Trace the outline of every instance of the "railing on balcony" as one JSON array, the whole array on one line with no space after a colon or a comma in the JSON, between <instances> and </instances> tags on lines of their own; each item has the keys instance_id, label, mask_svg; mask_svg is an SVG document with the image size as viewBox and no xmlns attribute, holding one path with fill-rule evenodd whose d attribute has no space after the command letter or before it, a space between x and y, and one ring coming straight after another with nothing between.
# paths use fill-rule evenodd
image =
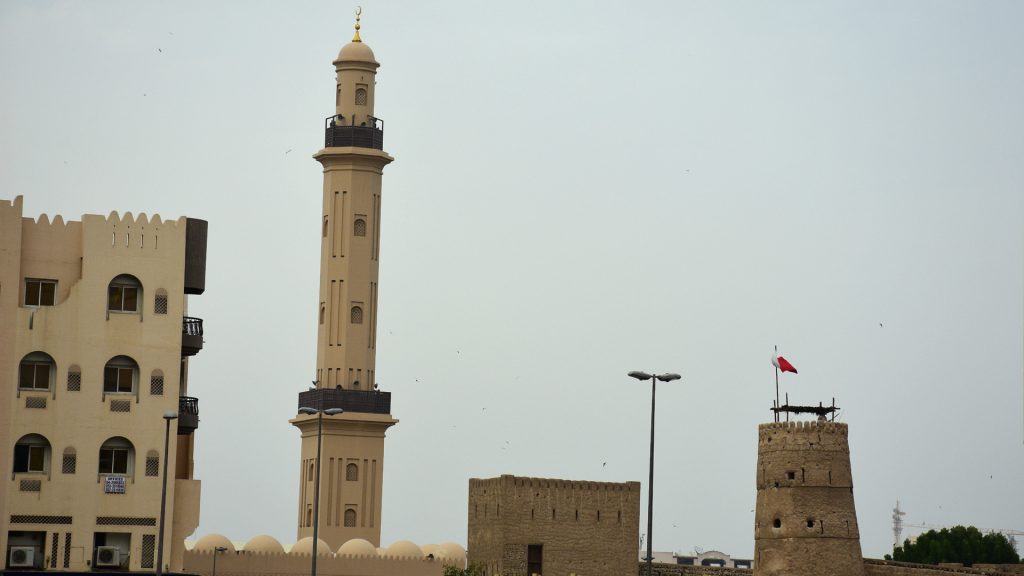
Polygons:
<instances>
[{"instance_id":1,"label":"railing on balcony","mask_svg":"<svg viewBox=\"0 0 1024 576\"><path fill-rule=\"evenodd\" d=\"M350 118L347 125L346 120L341 114L325 118L325 147L356 147L371 148L379 150L383 150L383 120L373 117L368 117L369 122L358 126L354 124L354 118Z\"/></svg>"},{"instance_id":2,"label":"railing on balcony","mask_svg":"<svg viewBox=\"0 0 1024 576\"><path fill-rule=\"evenodd\" d=\"M194 397L179 396L178 425L177 435L187 435L191 434L198 428L199 420L199 416L198 399Z\"/></svg>"},{"instance_id":3,"label":"railing on balcony","mask_svg":"<svg viewBox=\"0 0 1024 576\"><path fill-rule=\"evenodd\" d=\"M323 410L334 408L340 408L347 412L390 414L391 393L374 390L365 391L361 390L350 390L325 388L300 392L298 396L298 408L308 407Z\"/></svg>"},{"instance_id":4,"label":"railing on balcony","mask_svg":"<svg viewBox=\"0 0 1024 576\"><path fill-rule=\"evenodd\" d=\"M182 332L182 356L192 356L198 353L203 347L203 319L192 317L183 317Z\"/></svg>"}]
</instances>

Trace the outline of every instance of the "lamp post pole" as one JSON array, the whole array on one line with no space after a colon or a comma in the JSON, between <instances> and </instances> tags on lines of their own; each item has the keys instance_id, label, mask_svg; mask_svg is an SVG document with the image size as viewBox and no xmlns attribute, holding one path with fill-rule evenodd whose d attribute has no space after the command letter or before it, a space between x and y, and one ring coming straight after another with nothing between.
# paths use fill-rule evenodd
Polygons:
<instances>
[{"instance_id":1,"label":"lamp post pole","mask_svg":"<svg viewBox=\"0 0 1024 576\"><path fill-rule=\"evenodd\" d=\"M322 419L323 415L332 416L343 412L342 408L332 408L324 410L306 407L301 407L298 412L305 414L316 414L318 422L317 435L317 448L315 470L313 525L311 572L311 576L317 576L318 535L319 519L320 475L321 446L322 442Z\"/></svg>"},{"instance_id":2,"label":"lamp post pole","mask_svg":"<svg viewBox=\"0 0 1024 576\"><path fill-rule=\"evenodd\" d=\"M654 375L638 371L628 372L629 376L641 381L652 380L651 420L649 470L647 531L646 538L647 547L646 552L647 576L652 576L652 552L653 500L655 429L656 381L667 382L680 379L680 375L673 373Z\"/></svg>"},{"instance_id":3,"label":"lamp post pole","mask_svg":"<svg viewBox=\"0 0 1024 576\"><path fill-rule=\"evenodd\" d=\"M225 547L215 547L214 550L213 561L212 576L216 576L217 557L219 553L222 553L228 549Z\"/></svg>"},{"instance_id":4,"label":"lamp post pole","mask_svg":"<svg viewBox=\"0 0 1024 576\"><path fill-rule=\"evenodd\" d=\"M167 481L169 462L168 454L169 450L169 429L171 421L178 418L178 413L173 411L166 411L163 415L165 422L165 441L163 459L163 470L161 500L160 506L158 536L156 569L155 576L162 576L163 572L163 550L165 526L166 499L167 493Z\"/></svg>"}]
</instances>

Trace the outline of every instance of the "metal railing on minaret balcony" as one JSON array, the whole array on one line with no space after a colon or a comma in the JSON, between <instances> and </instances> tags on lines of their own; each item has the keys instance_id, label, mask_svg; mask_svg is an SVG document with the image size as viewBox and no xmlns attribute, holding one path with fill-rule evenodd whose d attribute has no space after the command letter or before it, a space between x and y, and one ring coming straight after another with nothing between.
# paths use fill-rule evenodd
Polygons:
<instances>
[{"instance_id":1,"label":"metal railing on minaret balcony","mask_svg":"<svg viewBox=\"0 0 1024 576\"><path fill-rule=\"evenodd\" d=\"M353 116L349 124L345 124L345 117L339 114L327 117L325 121L325 147L359 147L383 150L383 120L372 116L368 117L370 124L355 125Z\"/></svg>"},{"instance_id":2,"label":"metal railing on minaret balcony","mask_svg":"<svg viewBox=\"0 0 1024 576\"><path fill-rule=\"evenodd\" d=\"M298 396L298 408L307 407L323 410L334 408L341 408L347 413L353 412L362 413L390 414L391 393L377 390L354 390L322 388L300 392Z\"/></svg>"}]
</instances>

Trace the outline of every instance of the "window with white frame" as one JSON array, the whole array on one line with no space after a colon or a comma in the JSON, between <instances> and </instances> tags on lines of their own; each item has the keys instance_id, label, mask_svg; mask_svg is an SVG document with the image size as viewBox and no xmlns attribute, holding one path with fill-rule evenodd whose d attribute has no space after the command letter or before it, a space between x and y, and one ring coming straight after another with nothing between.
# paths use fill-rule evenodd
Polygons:
<instances>
[{"instance_id":1,"label":"window with white frame","mask_svg":"<svg viewBox=\"0 0 1024 576\"><path fill-rule=\"evenodd\" d=\"M25 287L24 306L53 306L55 303L55 299L57 280L25 278Z\"/></svg>"},{"instance_id":2,"label":"window with white frame","mask_svg":"<svg viewBox=\"0 0 1024 576\"><path fill-rule=\"evenodd\" d=\"M104 442L99 451L99 460L98 473L105 475L130 475L133 467L134 448L130 441L122 437L113 437Z\"/></svg>"},{"instance_id":3,"label":"window with white frame","mask_svg":"<svg viewBox=\"0 0 1024 576\"><path fill-rule=\"evenodd\" d=\"M132 358L125 356L117 356L108 361L104 369L104 393L131 393L135 391L138 378L138 366Z\"/></svg>"},{"instance_id":4,"label":"window with white frame","mask_svg":"<svg viewBox=\"0 0 1024 576\"><path fill-rule=\"evenodd\" d=\"M54 359L47 354L38 351L26 355L22 360L19 367L19 376L18 387L22 390L49 390L53 382L56 373Z\"/></svg>"},{"instance_id":5,"label":"window with white frame","mask_svg":"<svg viewBox=\"0 0 1024 576\"><path fill-rule=\"evenodd\" d=\"M136 313L140 310L139 303L141 299L142 286L138 279L131 275L123 274L114 278L110 283L108 287L108 311L114 312L131 313Z\"/></svg>"},{"instance_id":6,"label":"window with white frame","mask_svg":"<svg viewBox=\"0 0 1024 576\"><path fill-rule=\"evenodd\" d=\"M18 473L44 473L49 469L50 445L46 438L38 434L28 434L19 439L15 445L13 463L13 472Z\"/></svg>"}]
</instances>

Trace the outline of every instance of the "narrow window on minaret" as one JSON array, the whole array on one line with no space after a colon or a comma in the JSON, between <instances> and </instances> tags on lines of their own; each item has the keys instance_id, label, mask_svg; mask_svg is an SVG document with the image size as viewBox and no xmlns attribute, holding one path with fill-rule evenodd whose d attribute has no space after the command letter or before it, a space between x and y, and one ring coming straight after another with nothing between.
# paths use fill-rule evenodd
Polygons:
<instances>
[{"instance_id":1,"label":"narrow window on minaret","mask_svg":"<svg viewBox=\"0 0 1024 576\"><path fill-rule=\"evenodd\" d=\"M356 324L361 324L363 321L363 309L359 306L353 306L351 310L351 323Z\"/></svg>"},{"instance_id":2,"label":"narrow window on minaret","mask_svg":"<svg viewBox=\"0 0 1024 576\"><path fill-rule=\"evenodd\" d=\"M355 94L355 104L363 106L367 105L367 90L365 85L358 85Z\"/></svg>"},{"instance_id":3,"label":"narrow window on minaret","mask_svg":"<svg viewBox=\"0 0 1024 576\"><path fill-rule=\"evenodd\" d=\"M326 308L324 303L322 302L321 301L319 316L319 322L322 326L323 323L324 325Z\"/></svg>"},{"instance_id":4,"label":"narrow window on minaret","mask_svg":"<svg viewBox=\"0 0 1024 576\"><path fill-rule=\"evenodd\" d=\"M323 228L322 235L325 239L326 238L328 234L328 217L324 215L323 222Z\"/></svg>"},{"instance_id":5,"label":"narrow window on minaret","mask_svg":"<svg viewBox=\"0 0 1024 576\"><path fill-rule=\"evenodd\" d=\"M365 219L361 218L357 218L354 223L353 228L353 232L354 236L366 237L366 223Z\"/></svg>"}]
</instances>

